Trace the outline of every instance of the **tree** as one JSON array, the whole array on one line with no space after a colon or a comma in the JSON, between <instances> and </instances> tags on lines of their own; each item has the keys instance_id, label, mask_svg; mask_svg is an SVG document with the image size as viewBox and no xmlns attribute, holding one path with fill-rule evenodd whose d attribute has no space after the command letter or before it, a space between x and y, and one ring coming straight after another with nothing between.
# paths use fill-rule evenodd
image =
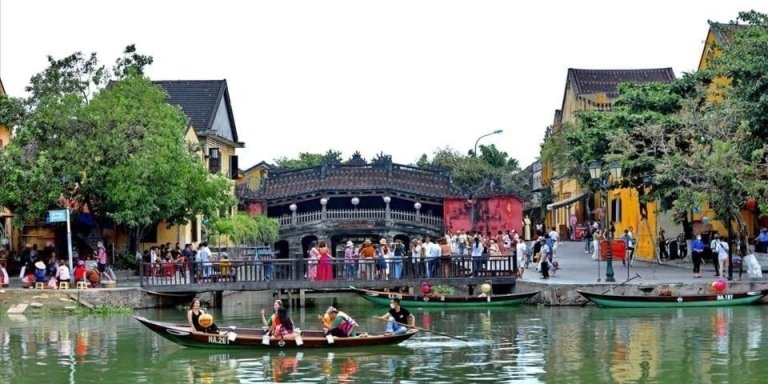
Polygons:
<instances>
[{"instance_id":1,"label":"tree","mask_svg":"<svg viewBox=\"0 0 768 384\"><path fill-rule=\"evenodd\" d=\"M195 153L191 152L184 138L186 119L179 108L168 104L165 92L140 75L140 66L152 61L135 53L135 49L125 49L133 61L123 58L121 69L115 71L124 75L105 88L107 71L99 65L95 53L87 59L79 52L60 60L49 58L49 68L33 77L29 87L30 98L25 101L27 111L16 127L16 136L0 155L0 204L11 208L16 216L16 224L41 218L47 210L67 204L71 207L86 209L97 218L97 225L110 222L129 230L135 248L146 230L164 221L169 225L189 222L199 214L210 215L228 210L234 204L230 181L221 176L209 174Z\"/></svg>"},{"instance_id":2,"label":"tree","mask_svg":"<svg viewBox=\"0 0 768 384\"><path fill-rule=\"evenodd\" d=\"M303 152L299 153L298 158L293 158L283 157L275 159L274 160L278 168L288 170L316 167L328 162L335 163L341 163L342 161L341 152L332 150L328 150L325 154Z\"/></svg>"},{"instance_id":3,"label":"tree","mask_svg":"<svg viewBox=\"0 0 768 384\"><path fill-rule=\"evenodd\" d=\"M426 154L422 154L416 166L423 168L450 170L454 184L459 187L470 191L478 189L488 180L493 180L521 195L525 199L530 193L526 186L528 182L520 171L516 160L508 157L508 153L498 150L494 145L486 146L480 145L481 157L474 157L471 151L465 156L449 147L436 150L430 162Z\"/></svg>"},{"instance_id":4,"label":"tree","mask_svg":"<svg viewBox=\"0 0 768 384\"><path fill-rule=\"evenodd\" d=\"M626 161L634 158L653 157L654 192L671 199L673 209L683 213L706 202L728 229L729 235L740 233L742 244L746 244L746 232L741 210L747 200L753 198L761 202L768 201L768 165L765 135L768 131L768 101L764 96L768 90L768 26L766 15L748 12L739 14L738 22L746 23L736 29L734 37L729 45L722 48L722 55L712 58L710 67L697 75L684 77L686 91L679 111L675 116L674 130L662 124L648 124L633 133L635 137L625 134L616 136L615 148L626 148L630 140L641 139L646 145L632 147L622 158ZM725 88L713 88L713 84L726 84ZM710 82L719 77L729 81Z\"/></svg>"},{"instance_id":5,"label":"tree","mask_svg":"<svg viewBox=\"0 0 768 384\"><path fill-rule=\"evenodd\" d=\"M265 215L257 215L253 217L249 217L246 213L237 213L239 214L223 218L217 218L211 225L210 237L218 244L219 237L224 235L227 239L227 246L231 240L237 246L249 243L259 245L257 244L271 243L279 239L279 224L276 219L270 218ZM237 257L241 256L239 247L234 250L233 256Z\"/></svg>"}]
</instances>

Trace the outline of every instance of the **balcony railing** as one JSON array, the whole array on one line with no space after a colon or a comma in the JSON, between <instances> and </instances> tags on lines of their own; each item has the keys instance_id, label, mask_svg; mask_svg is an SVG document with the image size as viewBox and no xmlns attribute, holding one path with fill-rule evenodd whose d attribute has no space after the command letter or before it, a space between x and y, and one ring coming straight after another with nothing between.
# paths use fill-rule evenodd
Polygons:
<instances>
[{"instance_id":1,"label":"balcony railing","mask_svg":"<svg viewBox=\"0 0 768 384\"><path fill-rule=\"evenodd\" d=\"M464 256L453 256L448 258L418 259L414 260L410 257L384 259L380 264L374 259L360 259L348 260L337 258L330 260L327 266L321 266L318 261L309 259L235 260L228 262L191 263L185 262L142 263L140 271L142 286L159 286L218 283L274 281L313 281L342 280L357 281L444 278L495 277L515 276L517 268L517 259L513 256L476 257ZM328 271L327 275L323 276L323 270Z\"/></svg>"},{"instance_id":2,"label":"balcony railing","mask_svg":"<svg viewBox=\"0 0 768 384\"><path fill-rule=\"evenodd\" d=\"M325 220L343 221L376 220L383 220L387 218L387 211L383 209L343 209L339 210L327 210L325 213ZM442 228L443 221L441 217L413 212L392 210L390 212L390 220L397 222L412 223L419 223L435 227ZM323 220L323 211L314 211L312 212L303 212L292 215L284 215L277 218L281 227L285 226L315 223Z\"/></svg>"}]
</instances>

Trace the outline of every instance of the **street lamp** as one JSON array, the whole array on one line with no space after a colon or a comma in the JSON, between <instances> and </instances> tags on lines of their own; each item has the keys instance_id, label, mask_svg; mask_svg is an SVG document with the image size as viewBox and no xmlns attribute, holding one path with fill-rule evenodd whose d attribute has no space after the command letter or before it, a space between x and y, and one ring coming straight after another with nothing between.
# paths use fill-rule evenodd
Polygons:
<instances>
[{"instance_id":1,"label":"street lamp","mask_svg":"<svg viewBox=\"0 0 768 384\"><path fill-rule=\"evenodd\" d=\"M602 229L604 234L608 227L607 218L608 198L607 191L610 185L610 179L619 180L622 175L621 165L617 162L613 162L608 165L609 176L604 177L602 164L598 161L591 161L589 164L589 171L591 179L598 181L602 196L603 202L603 225ZM610 243L609 241L606 263L606 282L615 282L614 273L612 262L613 257Z\"/></svg>"},{"instance_id":2,"label":"street lamp","mask_svg":"<svg viewBox=\"0 0 768 384\"><path fill-rule=\"evenodd\" d=\"M501 129L497 129L490 133L480 136L476 141L474 148L474 153L473 151L474 157L477 157L477 147L479 142L482 138L496 134L500 134L504 131Z\"/></svg>"}]
</instances>

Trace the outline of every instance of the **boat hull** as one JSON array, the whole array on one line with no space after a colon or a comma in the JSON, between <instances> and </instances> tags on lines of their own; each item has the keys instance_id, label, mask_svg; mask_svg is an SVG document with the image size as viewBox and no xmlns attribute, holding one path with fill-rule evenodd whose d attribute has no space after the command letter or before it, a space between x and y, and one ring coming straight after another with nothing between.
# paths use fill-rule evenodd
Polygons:
<instances>
[{"instance_id":1,"label":"boat hull","mask_svg":"<svg viewBox=\"0 0 768 384\"><path fill-rule=\"evenodd\" d=\"M189 326L155 321L139 316L134 316L135 319L160 336L170 341L185 347L215 349L256 349L260 350L291 349L330 348L363 347L399 344L419 332L413 328L403 335L372 335L365 337L333 338L334 342L330 344L321 330L308 330L302 331L303 345L298 345L295 339L289 339L269 338L269 345L263 344L262 330L253 328L238 328L231 331L236 337L231 337L230 333L211 334L192 332Z\"/></svg>"},{"instance_id":2,"label":"boat hull","mask_svg":"<svg viewBox=\"0 0 768 384\"><path fill-rule=\"evenodd\" d=\"M598 306L605 308L669 308L692 307L715 307L745 305L754 304L760 300L768 294L768 290L729 294L697 295L665 296L629 296L591 293L578 290L581 295Z\"/></svg>"},{"instance_id":3,"label":"boat hull","mask_svg":"<svg viewBox=\"0 0 768 384\"><path fill-rule=\"evenodd\" d=\"M381 306L389 306L390 302L392 298L400 298L402 306L409 307L436 308L454 307L463 308L481 308L513 306L520 305L534 296L540 291L518 294L494 295L482 297L478 296L445 296L431 297L405 294L394 292L387 292L368 290L350 287L354 291L360 296L368 301Z\"/></svg>"}]
</instances>

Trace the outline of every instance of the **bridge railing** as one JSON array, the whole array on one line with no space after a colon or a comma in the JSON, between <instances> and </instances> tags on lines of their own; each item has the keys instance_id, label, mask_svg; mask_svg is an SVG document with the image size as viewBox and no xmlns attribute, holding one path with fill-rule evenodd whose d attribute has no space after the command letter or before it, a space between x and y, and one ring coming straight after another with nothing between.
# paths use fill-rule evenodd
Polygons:
<instances>
[{"instance_id":1,"label":"bridge railing","mask_svg":"<svg viewBox=\"0 0 768 384\"><path fill-rule=\"evenodd\" d=\"M341 258L336 258L324 263L306 259L239 260L203 263L199 262L178 262L142 263L140 267L141 286L159 286L235 282L284 281L296 281L305 280L314 281L337 280L341 279L350 281L445 278L489 277L516 276L517 266L517 258L511 255L488 257L453 256L449 258L420 259L414 260L409 257L386 259L382 262L372 259L357 259L350 262Z\"/></svg>"},{"instance_id":2,"label":"bridge railing","mask_svg":"<svg viewBox=\"0 0 768 384\"><path fill-rule=\"evenodd\" d=\"M381 220L386 219L386 210L382 209L330 209L325 212L325 219L337 221L354 220ZM443 224L442 217L405 211L390 210L390 220L411 223L420 223L436 227L442 228ZM322 211L299 212L294 215L284 215L276 218L281 226L288 226L294 224L305 224L323 221Z\"/></svg>"}]
</instances>

